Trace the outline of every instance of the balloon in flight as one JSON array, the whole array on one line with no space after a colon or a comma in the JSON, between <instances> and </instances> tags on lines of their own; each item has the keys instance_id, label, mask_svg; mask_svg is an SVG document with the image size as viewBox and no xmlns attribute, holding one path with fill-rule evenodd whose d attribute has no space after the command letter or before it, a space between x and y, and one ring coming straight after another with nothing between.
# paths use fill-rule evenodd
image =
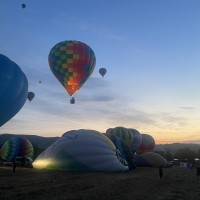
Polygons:
<instances>
[{"instance_id":1,"label":"balloon in flight","mask_svg":"<svg viewBox=\"0 0 200 200\"><path fill-rule=\"evenodd\" d=\"M105 75L107 71L106 68L101 68L100 67L99 72L102 77L104 77L104 75Z\"/></svg>"},{"instance_id":2,"label":"balloon in flight","mask_svg":"<svg viewBox=\"0 0 200 200\"><path fill-rule=\"evenodd\" d=\"M66 90L70 96L79 91L80 89L90 76L92 73L95 67L96 63L96 58L93 50L86 44L82 42L78 41L71 40L67 40L59 43L54 46L50 51L48 58L50 68L52 72L58 80L63 86Z\"/></svg>"},{"instance_id":3,"label":"balloon in flight","mask_svg":"<svg viewBox=\"0 0 200 200\"><path fill-rule=\"evenodd\" d=\"M23 106L27 98L28 92L28 81L26 76L17 64L12 61L7 57L1 54L0 55L0 126L4 125L9 120L16 115Z\"/></svg>"},{"instance_id":4,"label":"balloon in flight","mask_svg":"<svg viewBox=\"0 0 200 200\"><path fill-rule=\"evenodd\" d=\"M35 93L31 92L28 92L28 96L27 97L30 102L32 101L35 96Z\"/></svg>"},{"instance_id":5,"label":"balloon in flight","mask_svg":"<svg viewBox=\"0 0 200 200\"><path fill-rule=\"evenodd\" d=\"M21 5L23 9L26 8L26 4L23 4Z\"/></svg>"}]
</instances>

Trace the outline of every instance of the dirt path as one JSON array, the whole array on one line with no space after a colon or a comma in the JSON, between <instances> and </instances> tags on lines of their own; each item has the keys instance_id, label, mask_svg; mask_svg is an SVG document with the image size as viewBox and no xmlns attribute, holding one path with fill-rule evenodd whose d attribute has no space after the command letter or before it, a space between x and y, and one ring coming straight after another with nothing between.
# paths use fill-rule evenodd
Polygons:
<instances>
[{"instance_id":1,"label":"dirt path","mask_svg":"<svg viewBox=\"0 0 200 200\"><path fill-rule=\"evenodd\" d=\"M33 169L17 168L15 173L12 172L12 168L8 168L0 167L0 199L5 200L9 200L13 199L18 200L50 200L76 200L74 199L91 200L97 199L102 200L117 200L121 199L134 200L144 200L148 197L148 200L192 200L200 200L200 180L197 180L196 174L196 170L187 169L176 167L168 168L164 169L164 176L162 182L158 175L158 169L152 168L137 168L135 171L126 173L76 173L61 171L38 171Z\"/></svg>"}]
</instances>

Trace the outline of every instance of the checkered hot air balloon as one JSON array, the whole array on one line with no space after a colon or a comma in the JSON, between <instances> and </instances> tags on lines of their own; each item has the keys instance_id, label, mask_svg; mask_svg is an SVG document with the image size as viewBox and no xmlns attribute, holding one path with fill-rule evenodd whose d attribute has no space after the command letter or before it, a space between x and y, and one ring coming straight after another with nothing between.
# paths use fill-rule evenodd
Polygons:
<instances>
[{"instance_id":1,"label":"checkered hot air balloon","mask_svg":"<svg viewBox=\"0 0 200 200\"><path fill-rule=\"evenodd\" d=\"M95 55L92 49L87 45L82 42L78 41L67 40L59 43L54 46L51 50L48 57L49 65L51 69L52 72L67 91L70 96L71 96L80 89L92 73L95 67L96 61Z\"/></svg>"}]
</instances>

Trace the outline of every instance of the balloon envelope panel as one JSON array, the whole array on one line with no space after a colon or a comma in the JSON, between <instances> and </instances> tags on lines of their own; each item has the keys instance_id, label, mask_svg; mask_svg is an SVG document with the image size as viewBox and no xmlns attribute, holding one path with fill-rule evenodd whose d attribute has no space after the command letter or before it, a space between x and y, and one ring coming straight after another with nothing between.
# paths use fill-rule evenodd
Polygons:
<instances>
[{"instance_id":1,"label":"balloon envelope panel","mask_svg":"<svg viewBox=\"0 0 200 200\"><path fill-rule=\"evenodd\" d=\"M133 134L133 139L130 149L131 147L132 152L136 152L139 147L140 146L142 141L142 137L140 133L140 132L135 129L129 128L129 131L130 129L132 136Z\"/></svg>"},{"instance_id":2,"label":"balloon envelope panel","mask_svg":"<svg viewBox=\"0 0 200 200\"><path fill-rule=\"evenodd\" d=\"M26 100L28 92L28 81L25 75L22 71L18 65L5 56L1 54L0 55L0 126L1 126L11 119L12 117L16 115L23 106Z\"/></svg>"},{"instance_id":3,"label":"balloon envelope panel","mask_svg":"<svg viewBox=\"0 0 200 200\"><path fill-rule=\"evenodd\" d=\"M72 171L111 171L109 172L127 171L129 166L124 165L117 157L116 152L116 148L112 142L108 138L102 134L96 131L90 130L77 130L75 131L71 131L67 132L60 138L50 146L42 153L39 155L33 163L33 167L37 169L58 169Z\"/></svg>"},{"instance_id":4,"label":"balloon envelope panel","mask_svg":"<svg viewBox=\"0 0 200 200\"><path fill-rule=\"evenodd\" d=\"M165 167L167 166L167 162L165 158L164 158L160 155L156 153L152 152L146 152L141 154L137 156L136 155L135 162L136 160L136 165L142 167Z\"/></svg>"},{"instance_id":5,"label":"balloon envelope panel","mask_svg":"<svg viewBox=\"0 0 200 200\"><path fill-rule=\"evenodd\" d=\"M112 135L115 135L121 138L121 139L130 149L133 140L133 136L130 130L127 129L123 127L116 127L114 128L110 131L111 136Z\"/></svg>"},{"instance_id":6,"label":"balloon envelope panel","mask_svg":"<svg viewBox=\"0 0 200 200\"><path fill-rule=\"evenodd\" d=\"M71 96L80 89L92 73L94 69L96 62L96 58L94 53L92 49L87 45L82 42L78 41L67 40L59 43L54 46L51 50L48 58L50 67L52 72L67 91L69 94Z\"/></svg>"},{"instance_id":7,"label":"balloon envelope panel","mask_svg":"<svg viewBox=\"0 0 200 200\"><path fill-rule=\"evenodd\" d=\"M153 152L160 154L162 156L164 156L166 152L164 148L163 147L155 146L155 149L154 147Z\"/></svg>"},{"instance_id":8,"label":"balloon envelope panel","mask_svg":"<svg viewBox=\"0 0 200 200\"><path fill-rule=\"evenodd\" d=\"M33 146L32 145L30 141L25 138L21 137L14 137L9 140L5 142L1 149L0 154L3 159L9 160L11 161L17 157L28 157L33 158L34 154Z\"/></svg>"},{"instance_id":9,"label":"balloon envelope panel","mask_svg":"<svg viewBox=\"0 0 200 200\"><path fill-rule=\"evenodd\" d=\"M155 141L153 137L151 135L147 134L141 134L142 138L141 144L140 145L137 150L138 153L143 153L148 151L152 151L154 149L155 145Z\"/></svg>"}]
</instances>

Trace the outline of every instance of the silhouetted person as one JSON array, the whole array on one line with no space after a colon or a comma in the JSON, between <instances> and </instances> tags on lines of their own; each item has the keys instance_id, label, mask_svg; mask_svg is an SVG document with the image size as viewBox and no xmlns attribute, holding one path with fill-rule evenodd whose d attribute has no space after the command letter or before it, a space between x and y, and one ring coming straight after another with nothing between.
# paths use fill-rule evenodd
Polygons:
<instances>
[{"instance_id":1,"label":"silhouetted person","mask_svg":"<svg viewBox=\"0 0 200 200\"><path fill-rule=\"evenodd\" d=\"M16 163L14 159L13 161L13 172L15 172L16 167Z\"/></svg>"},{"instance_id":2,"label":"silhouetted person","mask_svg":"<svg viewBox=\"0 0 200 200\"><path fill-rule=\"evenodd\" d=\"M197 177L199 180L200 172L200 166L198 164L197 169Z\"/></svg>"},{"instance_id":3,"label":"silhouetted person","mask_svg":"<svg viewBox=\"0 0 200 200\"><path fill-rule=\"evenodd\" d=\"M161 166L159 169L159 175L161 180L162 180L163 174L163 170Z\"/></svg>"}]
</instances>

